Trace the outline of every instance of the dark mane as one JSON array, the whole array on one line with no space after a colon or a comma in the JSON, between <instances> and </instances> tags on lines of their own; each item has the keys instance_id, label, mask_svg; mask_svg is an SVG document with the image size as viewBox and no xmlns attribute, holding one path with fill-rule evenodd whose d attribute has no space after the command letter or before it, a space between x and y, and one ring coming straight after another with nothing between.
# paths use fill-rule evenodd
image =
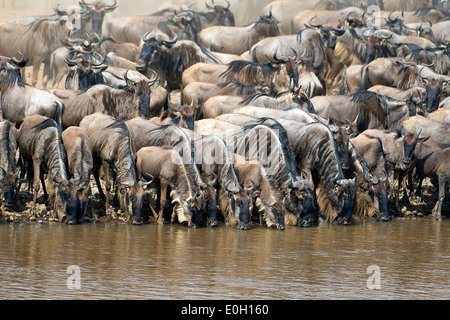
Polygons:
<instances>
[{"instance_id":1,"label":"dark mane","mask_svg":"<svg viewBox=\"0 0 450 320\"><path fill-rule=\"evenodd\" d=\"M255 82L259 71L265 79L269 77L275 71L271 63L260 64L245 60L233 60L228 64L228 68L222 73L218 77L226 77L227 80L234 80L238 76L243 78L239 78L241 82Z\"/></svg>"},{"instance_id":2,"label":"dark mane","mask_svg":"<svg viewBox=\"0 0 450 320\"><path fill-rule=\"evenodd\" d=\"M378 96L378 94L374 92L365 90L360 90L351 95L351 101L353 102L360 103L365 102L370 99L374 97L374 96Z\"/></svg>"},{"instance_id":3,"label":"dark mane","mask_svg":"<svg viewBox=\"0 0 450 320\"><path fill-rule=\"evenodd\" d=\"M218 84L219 88L224 88L228 86L232 86L235 90L239 92L240 95L245 96L251 95L256 93L260 91L254 84L245 84L235 81L228 81L230 82L226 82Z\"/></svg>"},{"instance_id":4,"label":"dark mane","mask_svg":"<svg viewBox=\"0 0 450 320\"><path fill-rule=\"evenodd\" d=\"M4 89L13 87L16 85L21 88L25 87L25 83L20 75L17 71L7 68L5 63L3 63L0 68L3 72L4 70L5 74L4 76L0 78L0 88L4 88Z\"/></svg>"}]
</instances>

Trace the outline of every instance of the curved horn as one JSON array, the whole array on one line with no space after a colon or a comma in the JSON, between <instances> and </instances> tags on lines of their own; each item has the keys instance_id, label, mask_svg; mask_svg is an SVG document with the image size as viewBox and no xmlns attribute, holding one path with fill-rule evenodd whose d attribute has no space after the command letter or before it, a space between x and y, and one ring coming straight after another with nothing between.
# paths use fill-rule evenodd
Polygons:
<instances>
[{"instance_id":1,"label":"curved horn","mask_svg":"<svg viewBox=\"0 0 450 320\"><path fill-rule=\"evenodd\" d=\"M256 184L255 183L252 179L249 179L252 184L252 186L250 187L244 187L244 190L248 192L253 190Z\"/></svg>"},{"instance_id":2,"label":"curved horn","mask_svg":"<svg viewBox=\"0 0 450 320\"><path fill-rule=\"evenodd\" d=\"M277 47L272 57L273 57L274 61L277 63L284 63L288 61L288 59L284 57L280 58L277 57L276 54L277 56L278 47Z\"/></svg>"},{"instance_id":3,"label":"curved horn","mask_svg":"<svg viewBox=\"0 0 450 320\"><path fill-rule=\"evenodd\" d=\"M376 33L376 37L380 39L390 39L393 35L392 31L388 30L386 30L390 33L389 34L388 36L383 36L382 33L378 32Z\"/></svg>"},{"instance_id":4,"label":"curved horn","mask_svg":"<svg viewBox=\"0 0 450 320\"><path fill-rule=\"evenodd\" d=\"M356 11L352 11L348 13L345 19L346 20L348 21L350 15Z\"/></svg>"},{"instance_id":5,"label":"curved horn","mask_svg":"<svg viewBox=\"0 0 450 320\"><path fill-rule=\"evenodd\" d=\"M94 4L87 3L83 0L81 0L80 3L82 3L85 7L89 7L89 8L93 6Z\"/></svg>"},{"instance_id":6,"label":"curved horn","mask_svg":"<svg viewBox=\"0 0 450 320\"><path fill-rule=\"evenodd\" d=\"M176 43L178 39L178 37L177 33L174 33L174 38L170 40L164 40L160 41L164 44L168 44L171 45Z\"/></svg>"},{"instance_id":7,"label":"curved horn","mask_svg":"<svg viewBox=\"0 0 450 320\"><path fill-rule=\"evenodd\" d=\"M344 25L341 20L338 19L339 23L338 27L337 28L333 27L331 27L332 30L336 32L342 32L344 29Z\"/></svg>"},{"instance_id":8,"label":"curved horn","mask_svg":"<svg viewBox=\"0 0 450 320\"><path fill-rule=\"evenodd\" d=\"M145 42L149 40L150 38L149 36L149 39L147 39L148 35L152 33L152 29L151 31L148 31L147 34L146 32L142 38L143 41ZM153 34L153 38L155 37Z\"/></svg>"},{"instance_id":9,"label":"curved horn","mask_svg":"<svg viewBox=\"0 0 450 320\"><path fill-rule=\"evenodd\" d=\"M150 86L157 81L158 75L158 73L154 70L150 68L148 68L149 71L153 73L153 77L150 79L149 80L149 86Z\"/></svg>"},{"instance_id":10,"label":"curved horn","mask_svg":"<svg viewBox=\"0 0 450 320\"><path fill-rule=\"evenodd\" d=\"M24 63L25 59L24 61L24 56L22 52L20 51L18 51L19 55L21 56L21 60L19 60L15 57L12 57L11 59L14 63L18 65Z\"/></svg>"},{"instance_id":11,"label":"curved horn","mask_svg":"<svg viewBox=\"0 0 450 320\"><path fill-rule=\"evenodd\" d=\"M297 58L297 52L291 47L289 48L293 51L294 55L295 56L289 56L289 58L295 61Z\"/></svg>"},{"instance_id":12,"label":"curved horn","mask_svg":"<svg viewBox=\"0 0 450 320\"><path fill-rule=\"evenodd\" d=\"M111 5L105 5L105 10L111 11L117 8L118 6L117 2L116 0L112 0L115 2Z\"/></svg>"},{"instance_id":13,"label":"curved horn","mask_svg":"<svg viewBox=\"0 0 450 320\"><path fill-rule=\"evenodd\" d=\"M322 28L322 26L323 25L319 24L316 25L312 23L312 20L318 16L316 15L312 16L309 20L308 23L311 27L318 28Z\"/></svg>"},{"instance_id":14,"label":"curved horn","mask_svg":"<svg viewBox=\"0 0 450 320\"><path fill-rule=\"evenodd\" d=\"M59 8L60 4L59 5L58 3L54 9L55 12L60 16L66 15L68 14L67 11L60 10Z\"/></svg>"},{"instance_id":15,"label":"curved horn","mask_svg":"<svg viewBox=\"0 0 450 320\"><path fill-rule=\"evenodd\" d=\"M391 18L391 16L393 13L393 11L391 11L388 15L388 19L390 22L394 22L395 20Z\"/></svg>"},{"instance_id":16,"label":"curved horn","mask_svg":"<svg viewBox=\"0 0 450 320\"><path fill-rule=\"evenodd\" d=\"M229 9L230 7L230 2L227 0L224 1L227 3L227 7L224 7L224 9Z\"/></svg>"}]
</instances>

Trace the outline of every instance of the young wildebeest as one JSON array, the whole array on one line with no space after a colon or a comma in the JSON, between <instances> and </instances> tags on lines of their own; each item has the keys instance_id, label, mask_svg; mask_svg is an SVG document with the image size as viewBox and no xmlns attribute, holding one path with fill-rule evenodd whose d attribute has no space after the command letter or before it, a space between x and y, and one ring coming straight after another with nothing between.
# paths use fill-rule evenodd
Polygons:
<instances>
[{"instance_id":1,"label":"young wildebeest","mask_svg":"<svg viewBox=\"0 0 450 320\"><path fill-rule=\"evenodd\" d=\"M142 224L142 211L144 191L137 179L135 164L135 156L132 145L130 133L127 124L122 120L116 119L108 115L97 113L87 116L81 121L80 126L86 133L92 146L94 163L93 172L98 188L100 197L105 200L105 207L107 216L111 215L111 210L109 200L109 195L111 187L110 172L110 167L115 175L115 181L121 189L119 193L123 196L127 214L127 221L131 221L134 224ZM105 195L102 190L100 182L100 169L102 169L103 179L105 183Z\"/></svg>"},{"instance_id":2,"label":"young wildebeest","mask_svg":"<svg viewBox=\"0 0 450 320\"><path fill-rule=\"evenodd\" d=\"M9 121L5 120L0 122L0 192L1 210L1 214L4 215L6 202L12 203L11 195L16 184L18 169L16 166L16 161L15 157L17 149L17 130Z\"/></svg>"},{"instance_id":3,"label":"young wildebeest","mask_svg":"<svg viewBox=\"0 0 450 320\"><path fill-rule=\"evenodd\" d=\"M18 130L18 142L20 153L20 163L22 167L22 179L27 172L29 180L33 179L33 187L34 195L32 208L29 216L30 220L36 220L36 203L41 181L45 198L49 190L49 203L53 219L55 210L60 222L65 222L69 224L77 223L77 211L80 207L76 197L77 187L73 180L69 180L66 172L64 148L62 144L58 126L54 120L40 115L33 115L25 119ZM47 174L47 189L44 180L44 174ZM20 189L20 181L17 187L17 194Z\"/></svg>"},{"instance_id":4,"label":"young wildebeest","mask_svg":"<svg viewBox=\"0 0 450 320\"><path fill-rule=\"evenodd\" d=\"M181 157L178 152L168 147L164 147L148 146L140 149L137 153L136 167L139 180L143 179L148 180L159 180L160 190L160 204L158 215L149 200L149 204L152 212L158 224L164 223L163 213L166 202L168 187L172 198L172 203L175 204L171 218L173 224L176 214L180 223L187 222L190 226L192 218L191 208L194 204L195 196L192 195L186 171Z\"/></svg>"},{"instance_id":5,"label":"young wildebeest","mask_svg":"<svg viewBox=\"0 0 450 320\"><path fill-rule=\"evenodd\" d=\"M252 188L252 197L255 202L256 209L258 213L261 227L265 221L267 227L275 227L279 230L284 230L285 226L284 201L278 202L275 196L275 193L270 184L266 171L261 163L255 159L249 160L237 154L235 154L234 168L239 179L240 184L247 189Z\"/></svg>"},{"instance_id":6,"label":"young wildebeest","mask_svg":"<svg viewBox=\"0 0 450 320\"><path fill-rule=\"evenodd\" d=\"M77 213L77 221L82 221L84 217L86 210L88 198L91 192L90 185L90 178L93 167L92 147L84 131L78 127L73 126L64 130L61 136L63 145L66 153L68 174L73 178L77 188L77 195L79 203L79 207Z\"/></svg>"}]
</instances>

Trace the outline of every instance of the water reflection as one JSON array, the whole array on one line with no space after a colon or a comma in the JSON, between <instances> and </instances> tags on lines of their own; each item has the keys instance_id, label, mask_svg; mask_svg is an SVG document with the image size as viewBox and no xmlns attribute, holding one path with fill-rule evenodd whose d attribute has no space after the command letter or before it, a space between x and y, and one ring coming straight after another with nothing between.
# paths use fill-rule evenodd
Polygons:
<instances>
[{"instance_id":1,"label":"water reflection","mask_svg":"<svg viewBox=\"0 0 450 320\"><path fill-rule=\"evenodd\" d=\"M385 223L366 223L343 227L327 225L315 228L288 228L283 232L256 227L251 230L243 231L227 227L190 229L179 225L146 225L142 226L91 224L78 225L44 224L27 225L15 224L0 225L0 244L2 254L0 258L0 299L262 299L450 299L450 253L449 246L450 222L424 218L398 220ZM67 289L67 266L78 265L81 271L81 290ZM381 290L367 289L367 268L372 265L379 266L381 274Z\"/></svg>"}]
</instances>

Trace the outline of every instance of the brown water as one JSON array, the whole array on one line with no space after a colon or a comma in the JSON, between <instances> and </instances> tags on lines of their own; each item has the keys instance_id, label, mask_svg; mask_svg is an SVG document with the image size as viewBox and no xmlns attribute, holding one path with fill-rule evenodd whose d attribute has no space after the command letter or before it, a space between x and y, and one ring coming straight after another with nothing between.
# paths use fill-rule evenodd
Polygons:
<instances>
[{"instance_id":1,"label":"brown water","mask_svg":"<svg viewBox=\"0 0 450 320\"><path fill-rule=\"evenodd\" d=\"M437 221L424 217L398 220L385 223L367 222L344 227L326 225L313 228L288 227L284 232L257 227L247 231L226 227L189 229L180 225L149 225L137 226L125 225L85 224L72 226L57 224L0 224L0 299L217 299L221 300L238 299L290 300L295 299L450 299L450 220ZM79 266L80 289L69 288L67 268L73 265ZM379 268L380 289L369 289L367 279L374 273L366 271L371 265Z\"/></svg>"}]
</instances>

